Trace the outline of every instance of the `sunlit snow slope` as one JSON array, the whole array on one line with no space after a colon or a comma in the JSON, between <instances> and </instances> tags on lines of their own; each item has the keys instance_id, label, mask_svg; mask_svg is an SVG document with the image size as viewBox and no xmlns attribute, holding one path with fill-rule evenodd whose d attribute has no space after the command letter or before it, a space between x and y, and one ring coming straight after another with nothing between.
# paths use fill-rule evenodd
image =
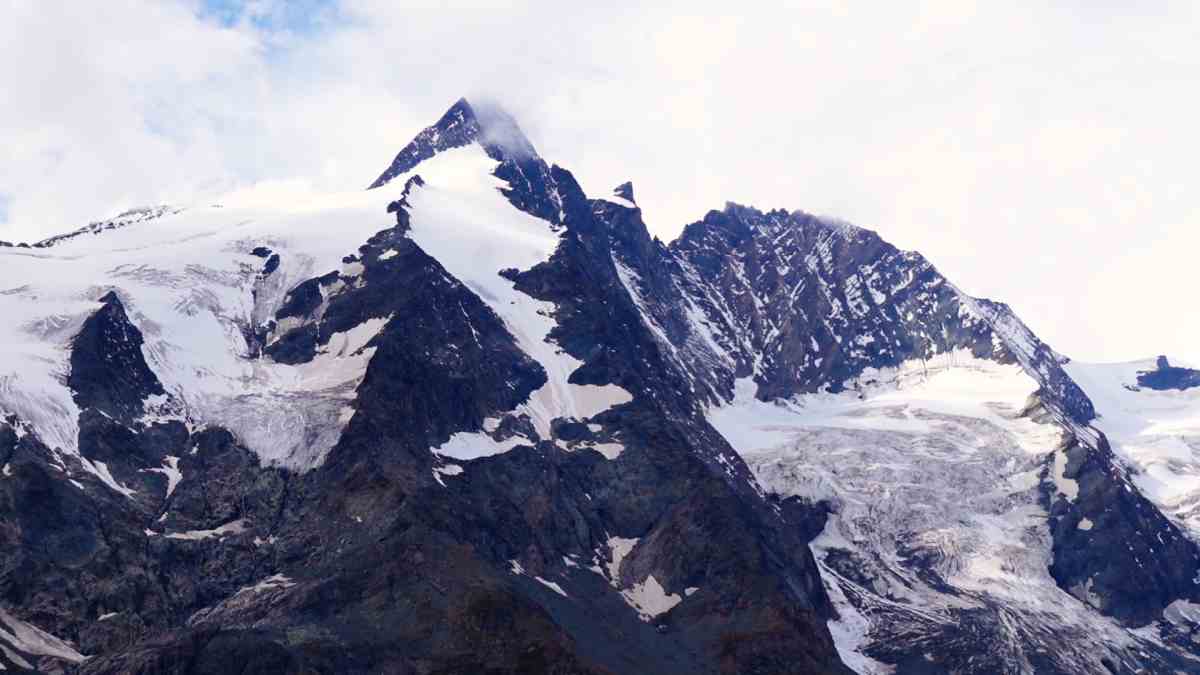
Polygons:
<instances>
[{"instance_id":1,"label":"sunlit snow slope","mask_svg":"<svg viewBox=\"0 0 1200 675\"><path fill-rule=\"evenodd\" d=\"M296 284L329 272L340 272L338 284L320 289L326 296L356 282L362 265L342 261L373 235L394 225L384 207L399 196L404 179L373 190L275 199L252 192L221 206L165 211L156 217L62 240L47 248L0 248L0 313L8 319L0 329L6 359L0 365L0 410L27 421L51 447L75 453L78 409L66 384L70 340L104 294L115 289L146 340L142 351L170 396L145 402L157 417L181 417L193 424L223 425L265 460L297 467L314 467L335 443L353 410L349 406L374 350L366 345L385 321L367 321L333 340L310 362L288 365L255 353L246 336L269 322ZM581 364L545 338L554 326L553 305L520 293L499 272L505 269L527 269L547 260L559 244L558 227L515 208L498 190L507 184L493 175L497 163L477 143L439 153L419 166L426 185L409 196L412 239L493 308L523 350L546 370L548 380L521 409L545 438L555 417L586 418L632 397L620 387L568 384L567 377ZM464 457L506 450L485 434L460 434L442 448L446 454ZM279 257L279 267L263 276L262 260L250 252L264 246ZM267 342L292 327L286 318L267 335Z\"/></svg>"},{"instance_id":2,"label":"sunlit snow slope","mask_svg":"<svg viewBox=\"0 0 1200 675\"><path fill-rule=\"evenodd\" d=\"M312 463L337 441L344 410L371 353L359 350L370 335L349 335L339 348L309 363L293 366L252 357L244 332L272 315L292 286L316 274L342 268L341 259L376 232L390 226L378 194L357 192L281 200L267 204L250 194L244 202L172 212L95 235L82 235L43 249L0 248L0 312L8 319L0 327L0 340L7 358L0 364L0 409L30 422L49 446L68 452L75 451L78 411L65 384L70 340L107 291L116 290L145 338L145 358L176 403L158 401L163 415L182 415L192 423L225 425L266 460L294 464ZM280 256L280 266L265 284L259 281L261 262L250 250L265 244Z\"/></svg>"},{"instance_id":3,"label":"sunlit snow slope","mask_svg":"<svg viewBox=\"0 0 1200 675\"><path fill-rule=\"evenodd\" d=\"M561 417L585 419L633 397L617 385L583 385L568 383L569 376L583 364L562 350L548 335L555 326L553 303L537 300L517 290L512 281L499 274L504 270L526 270L548 260L558 247L561 228L513 207L498 190L505 182L491 175L496 164L479 145L473 144L443 152L420 164L419 174L425 184L408 197L411 228L410 237L474 292L501 318L521 349L546 369L547 381L515 412L528 415L541 438L551 438L551 421ZM442 454L464 459L505 450L518 440L496 442L485 434L463 432L437 449ZM392 181L401 183L407 174L402 174Z\"/></svg>"},{"instance_id":4,"label":"sunlit snow slope","mask_svg":"<svg viewBox=\"0 0 1200 675\"><path fill-rule=\"evenodd\" d=\"M1132 470L1134 483L1156 504L1196 538L1200 538L1200 387L1158 390L1138 384L1139 375L1156 371L1154 358L1134 362L1111 364L1070 363L1066 367L1072 378L1082 385L1094 402L1099 416L1094 425L1106 434L1116 452Z\"/></svg>"},{"instance_id":5,"label":"sunlit snow slope","mask_svg":"<svg viewBox=\"0 0 1200 675\"><path fill-rule=\"evenodd\" d=\"M753 382L740 379L735 401L710 411L710 420L739 451L769 492L829 503L832 512L823 532L813 543L829 591L842 616L830 625L844 660L861 673L890 673L893 669L870 656L922 648L941 656L955 648L980 649L980 645L954 645L964 640L958 628L994 614L1007 629L989 647L1010 672L1039 672L1048 665L1071 672L1105 672L1101 660L1109 654L1088 644L1105 643L1119 649L1137 648L1140 640L1158 640L1153 632L1126 630L1058 587L1048 571L1052 541L1045 525L1048 514L1038 495L1041 483L1068 499L1079 488L1062 475L1064 430L1052 420L1030 414L1038 384L1016 364L1006 365L956 352L890 369L865 371L846 392L802 395L768 402L755 399Z\"/></svg>"}]
</instances>

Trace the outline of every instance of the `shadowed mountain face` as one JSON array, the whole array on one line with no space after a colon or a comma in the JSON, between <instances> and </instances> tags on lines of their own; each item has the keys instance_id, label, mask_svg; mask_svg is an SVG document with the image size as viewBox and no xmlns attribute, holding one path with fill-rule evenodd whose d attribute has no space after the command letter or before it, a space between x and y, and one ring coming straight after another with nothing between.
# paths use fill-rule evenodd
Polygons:
<instances>
[{"instance_id":1,"label":"shadowed mountain face","mask_svg":"<svg viewBox=\"0 0 1200 675\"><path fill-rule=\"evenodd\" d=\"M462 100L413 140L363 194L281 206L277 216L226 209L171 211L47 247L50 262L11 248L0 309L20 318L4 337L26 364L0 374L0 662L6 669L81 672L577 673L1126 672L1193 669L1200 556L1183 520L1131 476L1122 443L1111 444L1094 422L1105 415L1068 372L1068 361L1043 344L1002 304L965 296L918 254L896 250L872 232L806 214L729 205L692 224L669 246L650 236L627 182L602 199L590 198L567 170L545 162L506 113ZM36 276L53 261L54 279Z\"/></svg>"}]
</instances>

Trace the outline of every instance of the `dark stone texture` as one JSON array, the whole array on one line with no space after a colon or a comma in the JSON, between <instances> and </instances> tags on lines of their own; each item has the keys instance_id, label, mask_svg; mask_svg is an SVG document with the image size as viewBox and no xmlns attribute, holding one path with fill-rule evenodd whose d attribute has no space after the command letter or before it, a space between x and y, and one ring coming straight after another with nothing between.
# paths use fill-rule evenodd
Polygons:
<instances>
[{"instance_id":1,"label":"dark stone texture","mask_svg":"<svg viewBox=\"0 0 1200 675\"><path fill-rule=\"evenodd\" d=\"M271 254L264 265L262 272L262 276L268 276L278 269L281 260L278 254Z\"/></svg>"},{"instance_id":2,"label":"dark stone texture","mask_svg":"<svg viewBox=\"0 0 1200 675\"><path fill-rule=\"evenodd\" d=\"M277 362L293 365L310 361L315 357L318 346L318 324L310 323L293 329L266 345L263 351Z\"/></svg>"},{"instance_id":3,"label":"dark stone texture","mask_svg":"<svg viewBox=\"0 0 1200 675\"><path fill-rule=\"evenodd\" d=\"M354 402L356 413L340 444L349 447L359 443L374 447L385 438L403 448L410 443L426 457L430 446L442 444L456 431L480 429L484 419L515 407L546 381L544 370L518 348L500 318L471 291L451 276L398 228L382 231L359 249L363 271L358 279L346 278L338 291L329 293L319 317L310 309L307 322L267 345L266 354L283 363L302 363L310 360L337 333L348 331L368 320L385 318L387 323L367 345L376 349ZM337 273L304 282L299 287L329 286L339 279ZM280 321L294 311L290 300L276 317ZM380 258L386 250L392 252L388 258Z\"/></svg>"},{"instance_id":4,"label":"dark stone texture","mask_svg":"<svg viewBox=\"0 0 1200 675\"><path fill-rule=\"evenodd\" d=\"M115 292L110 291L99 299L103 306L85 321L73 342L70 361L71 368L67 383L73 393L75 401L81 408L94 408L119 420L130 421L143 413L143 402L148 396L165 394L161 383L147 365L141 350L143 342L142 334L131 322L120 299Z\"/></svg>"},{"instance_id":5,"label":"dark stone texture","mask_svg":"<svg viewBox=\"0 0 1200 675\"><path fill-rule=\"evenodd\" d=\"M627 181L617 186L613 192L617 196L627 200L632 203L636 203L634 196L634 194L632 182Z\"/></svg>"},{"instance_id":6,"label":"dark stone texture","mask_svg":"<svg viewBox=\"0 0 1200 675\"><path fill-rule=\"evenodd\" d=\"M331 272L321 276L306 280L291 290L287 295L283 304L275 315L277 319L292 317L304 317L312 315L320 306L324 297L322 287L329 286L338 280L338 272Z\"/></svg>"},{"instance_id":7,"label":"dark stone texture","mask_svg":"<svg viewBox=\"0 0 1200 675\"><path fill-rule=\"evenodd\" d=\"M1155 370L1138 373L1137 381L1139 386L1161 391L1172 390L1183 390L1200 386L1200 370L1196 370L1171 366L1166 356L1158 356Z\"/></svg>"},{"instance_id":8,"label":"dark stone texture","mask_svg":"<svg viewBox=\"0 0 1200 675\"><path fill-rule=\"evenodd\" d=\"M1049 571L1060 586L1097 610L1132 625L1143 625L1159 617L1166 606L1177 599L1200 600L1200 589L1194 581L1200 577L1200 553L1195 545L1148 500L1133 488L1116 464L1106 439L1102 437L1098 450L1074 442L1065 449L1068 459L1063 476L1077 481L1078 497L1070 502L1044 489L1043 497L1050 513L1049 526L1054 539L1053 558ZM1092 523L1089 530L1078 526L1085 518Z\"/></svg>"},{"instance_id":9,"label":"dark stone texture","mask_svg":"<svg viewBox=\"0 0 1200 675\"><path fill-rule=\"evenodd\" d=\"M732 378L748 375L755 360L761 363L757 394L762 400L824 390L839 391L868 368L880 368L958 350L1004 362L1020 361L1065 405L1064 414L1082 424L1095 417L1089 401L1062 370L1055 354L1028 331L1004 304L964 297L919 254L898 250L871 231L793 211L766 211L731 204L691 225L669 246L679 292L704 313L717 342L732 363L731 371L718 368L705 373L705 364L720 355L700 352L691 361L696 378L709 380L716 392L728 396ZM680 348L691 339L692 328L684 318L678 301L651 310Z\"/></svg>"}]
</instances>

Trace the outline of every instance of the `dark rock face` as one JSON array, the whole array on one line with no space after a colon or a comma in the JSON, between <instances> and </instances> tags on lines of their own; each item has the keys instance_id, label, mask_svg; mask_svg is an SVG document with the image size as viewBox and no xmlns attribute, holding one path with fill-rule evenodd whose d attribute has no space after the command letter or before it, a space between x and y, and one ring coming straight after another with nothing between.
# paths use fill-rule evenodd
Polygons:
<instances>
[{"instance_id":1,"label":"dark rock face","mask_svg":"<svg viewBox=\"0 0 1200 675\"><path fill-rule=\"evenodd\" d=\"M455 431L480 428L485 418L515 407L547 380L542 367L519 350L502 322L471 291L445 274L440 265L406 238L393 244L394 257L375 266L367 255L366 285L333 301L325 317L332 326L357 324L362 312L388 311L390 318L372 344L378 349L360 386L356 414L346 438L356 438L358 433L404 440L424 448L442 443Z\"/></svg>"},{"instance_id":2,"label":"dark rock face","mask_svg":"<svg viewBox=\"0 0 1200 675\"><path fill-rule=\"evenodd\" d=\"M286 484L285 473L261 467L255 455L235 445L229 433L214 429L190 436L182 425L149 428L137 433L127 428L81 420L81 444L140 458L150 446L177 453L183 479L171 494L162 474L135 471L135 460L116 461L109 467L116 481L137 490L128 496L113 490L71 456L52 452L31 435L20 435L10 424L0 424L0 458L8 474L0 484L0 599L20 619L73 642L78 652L87 655L126 649L143 637L183 623L191 613L254 582L263 569L270 570L270 548L251 545L255 536L267 537L281 506ZM192 529L209 531L232 522L246 522L246 531L228 536L185 534ZM44 671L73 664L45 656ZM37 655L26 652L26 661L37 661Z\"/></svg>"},{"instance_id":3,"label":"dark rock face","mask_svg":"<svg viewBox=\"0 0 1200 675\"><path fill-rule=\"evenodd\" d=\"M1166 606L1177 599L1200 600L1200 592L1195 581L1200 575L1200 552L1191 541L1140 493L1130 488L1128 480L1117 468L1107 441L1102 436L1098 450L1075 443L1064 449L1068 459L1063 474L1078 484L1078 498L1072 501L1043 492L1051 516L1049 523L1054 540L1053 559L1049 570L1061 587L1101 612L1133 625L1143 625L1159 617Z\"/></svg>"},{"instance_id":4,"label":"dark rock face","mask_svg":"<svg viewBox=\"0 0 1200 675\"><path fill-rule=\"evenodd\" d=\"M77 404L82 408L94 408L114 418L128 422L143 413L143 402L148 396L165 394L161 383L147 365L141 351L143 340L141 332L131 323L117 294L111 291L100 298L103 307L85 321L73 344L68 385L72 390Z\"/></svg>"},{"instance_id":5,"label":"dark rock face","mask_svg":"<svg viewBox=\"0 0 1200 675\"><path fill-rule=\"evenodd\" d=\"M396 213L398 233L405 234L408 230L410 226L407 209L409 206L407 199L414 189L424 186L424 181L420 175L415 174L406 180L401 198L390 203L387 208L387 213Z\"/></svg>"},{"instance_id":6,"label":"dark rock face","mask_svg":"<svg viewBox=\"0 0 1200 675\"><path fill-rule=\"evenodd\" d=\"M662 323L691 328L672 340L682 348L696 353L692 361L714 363L709 376L718 391L726 392L731 378L753 374L761 400L823 390L839 391L868 368L882 368L960 350L977 357L1024 364L1047 388L1059 391L1069 404L1064 413L1082 424L1095 417L1089 401L1062 370L1053 352L1025 329L1006 306L962 295L918 253L899 251L870 231L796 212L758 210L731 204L693 224L670 246L678 285L689 304L704 313L701 322L688 322L681 316L663 316ZM689 345L702 342L694 334L701 323L712 336L712 344L689 349Z\"/></svg>"},{"instance_id":7,"label":"dark rock face","mask_svg":"<svg viewBox=\"0 0 1200 675\"><path fill-rule=\"evenodd\" d=\"M1195 387L1200 387L1200 370L1196 370L1171 366L1166 356L1159 356L1157 360L1156 369L1139 373L1137 379L1139 386L1161 391L1170 390L1183 390Z\"/></svg>"},{"instance_id":8,"label":"dark rock face","mask_svg":"<svg viewBox=\"0 0 1200 675\"><path fill-rule=\"evenodd\" d=\"M329 351L332 339L370 321L382 321L379 332L361 347L377 349L354 402L356 413L346 439L369 437L374 444L381 437L412 444L426 457L429 446L442 444L455 431L480 429L483 419L514 408L547 380L543 368L522 352L501 320L478 297L404 235L406 224L381 232L359 248L354 260L363 269L349 277L334 272L302 282L289 295L274 319L277 325L290 318L304 322L267 343L264 351L277 361L293 364L310 362L319 351Z\"/></svg>"},{"instance_id":9,"label":"dark rock face","mask_svg":"<svg viewBox=\"0 0 1200 675\"><path fill-rule=\"evenodd\" d=\"M712 321L727 312L731 320L721 333L747 337L745 347L726 340L738 374L749 373L756 359L760 361L759 394L763 399L830 388L835 391L868 367L887 366L962 348L979 357L992 357L995 350L988 324L959 310L963 300L920 255L898 251L869 231L824 221L802 213L767 212L731 205L721 212L710 212L704 221L690 226L672 247L682 266L699 281L692 292Z\"/></svg>"},{"instance_id":10,"label":"dark rock face","mask_svg":"<svg viewBox=\"0 0 1200 675\"><path fill-rule=\"evenodd\" d=\"M130 319L119 296L110 292L100 299L104 305L86 320L72 343L71 370L67 380L80 407L77 455L49 449L15 417L0 424L0 458L6 477L0 485L0 602L14 608L17 618L72 641L79 652L88 655L124 649L145 636L182 623L193 612L250 584L269 561L268 551L250 543L259 532L265 538L277 521L286 493L287 473L261 466L256 455L242 447L222 428L191 430L179 420L142 421L145 398L166 393L142 355L142 334ZM26 651L23 659L51 672L73 662ZM170 396L156 410L170 411ZM22 664L9 659L5 664L10 670ZM8 645L21 654L23 645Z\"/></svg>"}]
</instances>

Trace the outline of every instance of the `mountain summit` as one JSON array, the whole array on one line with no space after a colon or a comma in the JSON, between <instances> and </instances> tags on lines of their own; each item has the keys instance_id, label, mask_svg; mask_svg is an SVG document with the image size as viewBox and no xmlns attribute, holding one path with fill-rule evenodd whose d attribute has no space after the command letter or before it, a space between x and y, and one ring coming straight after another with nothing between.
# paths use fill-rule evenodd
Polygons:
<instances>
[{"instance_id":1,"label":"mountain summit","mask_svg":"<svg viewBox=\"0 0 1200 675\"><path fill-rule=\"evenodd\" d=\"M1163 360L1102 366L1075 362L1041 342L1005 304L965 295L920 254L897 249L872 231L798 211L725 204L666 244L650 236L629 183L593 199L568 170L543 161L507 113L461 100L402 149L370 189L279 204L159 210L33 248L0 248L0 338L8 355L0 369L0 663L6 670L55 672L604 673L1083 673L1192 672L1200 661L1200 509L1194 373Z\"/></svg>"},{"instance_id":2,"label":"mountain summit","mask_svg":"<svg viewBox=\"0 0 1200 675\"><path fill-rule=\"evenodd\" d=\"M410 171L420 163L440 152L478 142L496 161L513 160L526 160L537 156L536 151L514 119L500 107L494 104L472 105L465 98L457 100L435 124L426 128L398 153L392 163L367 189L373 189L383 186L394 178Z\"/></svg>"}]
</instances>

